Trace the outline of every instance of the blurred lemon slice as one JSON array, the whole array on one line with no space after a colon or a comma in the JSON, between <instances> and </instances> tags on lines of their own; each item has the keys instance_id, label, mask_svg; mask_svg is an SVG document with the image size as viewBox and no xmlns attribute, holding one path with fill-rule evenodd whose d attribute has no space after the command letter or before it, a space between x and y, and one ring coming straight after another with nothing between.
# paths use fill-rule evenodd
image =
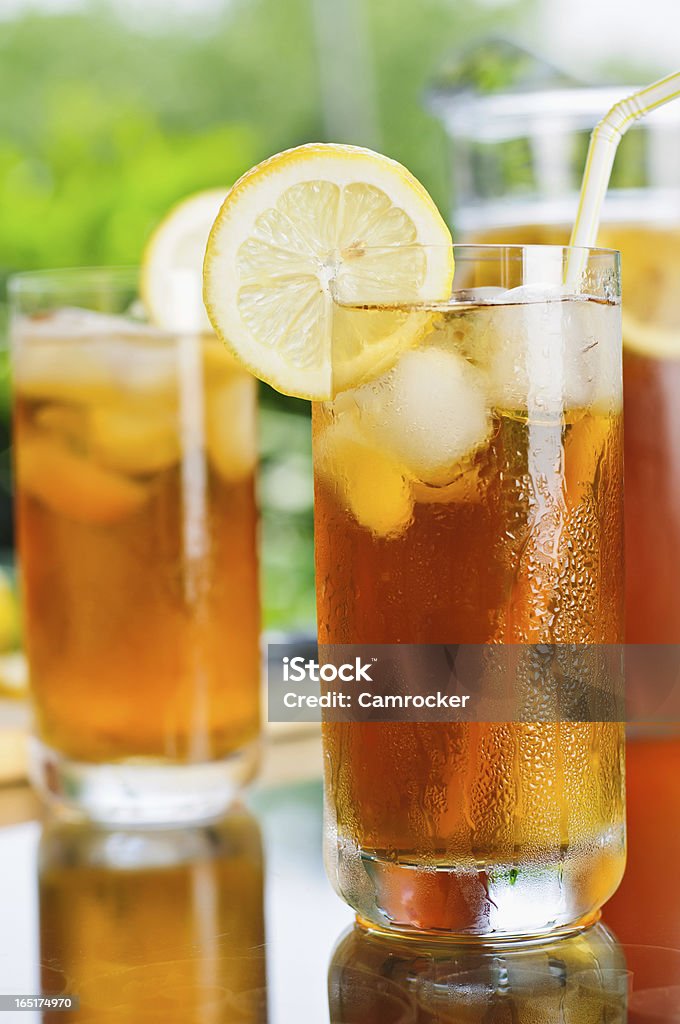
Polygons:
<instances>
[{"instance_id":1,"label":"blurred lemon slice","mask_svg":"<svg viewBox=\"0 0 680 1024\"><path fill-rule=\"evenodd\" d=\"M201 270L209 232L228 191L226 187L194 194L173 207L156 229L147 245L142 261L141 284L142 299L152 322L167 330L211 331L211 327L204 309L201 294Z\"/></svg>"},{"instance_id":2,"label":"blurred lemon slice","mask_svg":"<svg viewBox=\"0 0 680 1024\"><path fill-rule=\"evenodd\" d=\"M328 144L311 144L281 153L254 167L236 183L225 200L210 234L204 266L204 298L210 319L217 333L252 372L282 392L304 398L325 399L387 369L422 330L423 315L385 308L378 325L365 337L345 308L354 303L383 306L449 298L453 274L451 235L429 194L408 171L391 159L361 148ZM339 295L345 307L334 306L332 295Z\"/></svg>"},{"instance_id":3,"label":"blurred lemon slice","mask_svg":"<svg viewBox=\"0 0 680 1024\"><path fill-rule=\"evenodd\" d=\"M28 669L25 655L19 650L0 654L0 698L22 698L26 696L28 689ZM3 735L3 744L5 738Z\"/></svg>"},{"instance_id":4,"label":"blurred lemon slice","mask_svg":"<svg viewBox=\"0 0 680 1024\"><path fill-rule=\"evenodd\" d=\"M33 437L26 438L19 447L16 470L19 486L58 513L76 521L92 525L109 525L136 512L147 501L148 491L143 485L107 469L69 449L56 439L36 433Z\"/></svg>"},{"instance_id":5,"label":"blurred lemon slice","mask_svg":"<svg viewBox=\"0 0 680 1024\"><path fill-rule=\"evenodd\" d=\"M680 358L680 328L661 327L654 323L643 322L624 310L622 316L622 328L624 349L638 354L658 358Z\"/></svg>"},{"instance_id":6,"label":"blurred lemon slice","mask_svg":"<svg viewBox=\"0 0 680 1024\"><path fill-rule=\"evenodd\" d=\"M405 471L395 460L380 450L367 444L354 424L336 421L320 434L316 455L318 471L339 494L357 521L379 538L394 538L406 529L412 517L414 504L410 482Z\"/></svg>"},{"instance_id":7,"label":"blurred lemon slice","mask_svg":"<svg viewBox=\"0 0 680 1024\"><path fill-rule=\"evenodd\" d=\"M677 242L677 232L666 227L647 225L623 225L603 226L597 244L621 250L622 287L623 291L622 322L624 347L627 351L654 358L680 358L680 321L678 317L677 286L680 279L680 253Z\"/></svg>"},{"instance_id":8,"label":"blurred lemon slice","mask_svg":"<svg viewBox=\"0 0 680 1024\"><path fill-rule=\"evenodd\" d=\"M17 593L10 576L5 570L0 569L0 653L11 651L18 645L20 638L20 619Z\"/></svg>"}]
</instances>

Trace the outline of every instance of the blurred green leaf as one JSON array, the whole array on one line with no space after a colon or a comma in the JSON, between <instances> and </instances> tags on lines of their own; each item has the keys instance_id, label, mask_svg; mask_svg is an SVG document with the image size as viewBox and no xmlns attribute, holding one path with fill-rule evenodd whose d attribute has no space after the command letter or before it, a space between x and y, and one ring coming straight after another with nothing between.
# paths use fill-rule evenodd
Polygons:
<instances>
[{"instance_id":1,"label":"blurred green leaf","mask_svg":"<svg viewBox=\"0 0 680 1024\"><path fill-rule=\"evenodd\" d=\"M327 56L319 46L319 15L325 2L332 26L335 0L230 0L214 15L181 20L172 16L136 26L119 18L109 0L93 0L81 9L67 13L30 11L0 24L0 190L0 285L11 271L36 268L137 262L152 228L175 201L199 189L229 185L252 164L283 148L326 137L327 113L321 81ZM376 75L378 135L375 144L410 167L445 210L450 202L446 147L442 130L423 109L423 92L445 53L490 27L509 22L525 0L498 9L450 0L355 0L366 30L363 50ZM286 628L311 625L314 615L309 404L281 396L262 385L262 445L263 589L266 625ZM7 376L5 363L0 364L0 449L7 448ZM8 503L0 501L0 545L9 542ZM0 309L0 342L6 339ZM331 33L330 44L338 47L342 41ZM6 480L6 456L0 474ZM345 102L345 89L334 99ZM354 74L348 57L347 75Z\"/></svg>"}]
</instances>

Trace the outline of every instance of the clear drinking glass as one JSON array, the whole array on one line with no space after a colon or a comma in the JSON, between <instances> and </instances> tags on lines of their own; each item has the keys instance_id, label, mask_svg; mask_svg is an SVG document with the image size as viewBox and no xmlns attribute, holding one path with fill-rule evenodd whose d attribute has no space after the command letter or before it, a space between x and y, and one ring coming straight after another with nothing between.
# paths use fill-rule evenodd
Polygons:
<instances>
[{"instance_id":1,"label":"clear drinking glass","mask_svg":"<svg viewBox=\"0 0 680 1024\"><path fill-rule=\"evenodd\" d=\"M319 644L613 644L623 640L621 368L618 253L602 250L575 251L553 246L456 246L453 295L447 301L399 301L387 306L337 304L336 314L370 339L391 332L402 349L379 378L346 390L313 410L317 592ZM377 928L502 938L542 934L590 922L621 880L625 858L623 725L612 721L473 723L328 721L324 723L327 869L334 886L364 921ZM584 269L580 281L566 292L563 283L569 255Z\"/></svg>"},{"instance_id":2,"label":"clear drinking glass","mask_svg":"<svg viewBox=\"0 0 680 1024\"><path fill-rule=\"evenodd\" d=\"M25 618L25 636L35 720L30 769L34 784L48 799L102 821L137 822L197 820L220 812L255 769L259 726L259 626L254 479L256 459L256 392L254 380L234 364L222 345L210 334L163 331L145 322L137 298L137 272L129 270L97 269L22 274L11 281L16 507Z\"/></svg>"}]
</instances>

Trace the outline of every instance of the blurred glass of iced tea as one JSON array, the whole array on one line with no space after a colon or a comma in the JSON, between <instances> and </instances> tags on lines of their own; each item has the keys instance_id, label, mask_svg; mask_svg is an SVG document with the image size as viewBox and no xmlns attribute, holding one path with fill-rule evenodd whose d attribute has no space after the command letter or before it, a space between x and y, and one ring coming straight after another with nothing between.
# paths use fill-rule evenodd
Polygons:
<instances>
[{"instance_id":1,"label":"blurred glass of iced tea","mask_svg":"<svg viewBox=\"0 0 680 1024\"><path fill-rule=\"evenodd\" d=\"M236 365L212 333L161 330L144 321L136 295L136 272L124 270L78 270L18 275L11 285L16 512L35 728L31 760L32 779L44 796L104 821L196 820L220 812L256 767L259 720L259 617L256 538L256 393L254 380Z\"/></svg>"}]
</instances>

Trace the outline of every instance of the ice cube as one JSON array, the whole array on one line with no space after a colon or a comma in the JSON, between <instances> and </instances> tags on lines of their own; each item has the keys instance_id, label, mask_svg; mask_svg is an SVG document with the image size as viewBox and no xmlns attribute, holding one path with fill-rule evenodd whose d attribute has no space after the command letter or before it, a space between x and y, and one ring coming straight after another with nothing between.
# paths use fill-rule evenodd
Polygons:
<instances>
[{"instance_id":1,"label":"ice cube","mask_svg":"<svg viewBox=\"0 0 680 1024\"><path fill-rule=\"evenodd\" d=\"M480 286L464 289L460 289L453 291L451 298L453 302L472 303L486 303L495 301L502 295L506 293L507 289L497 286Z\"/></svg>"},{"instance_id":2,"label":"ice cube","mask_svg":"<svg viewBox=\"0 0 680 1024\"><path fill-rule=\"evenodd\" d=\"M35 424L47 433L51 434L66 442L71 447L82 450L87 447L87 431L88 427L86 410L72 405L54 404L43 405L36 411L34 419Z\"/></svg>"},{"instance_id":3,"label":"ice cube","mask_svg":"<svg viewBox=\"0 0 680 1024\"><path fill-rule=\"evenodd\" d=\"M413 495L416 503L435 504L479 504L484 498L484 481L480 470L480 466L473 464L450 482L442 486L435 486L418 482L413 483Z\"/></svg>"},{"instance_id":4,"label":"ice cube","mask_svg":"<svg viewBox=\"0 0 680 1024\"><path fill-rule=\"evenodd\" d=\"M377 381L358 388L353 395L361 427L368 442L404 467L411 476L425 483L443 485L459 474L459 463L484 444L491 432L491 418L486 396L484 375L457 352L433 347L406 352L394 368Z\"/></svg>"},{"instance_id":5,"label":"ice cube","mask_svg":"<svg viewBox=\"0 0 680 1024\"><path fill-rule=\"evenodd\" d=\"M49 313L23 317L17 325L17 334L21 341L46 340L71 340L84 339L104 334L122 336L141 331L148 335L158 336L162 333L155 328L131 320L125 316L109 314L78 307L64 307Z\"/></svg>"},{"instance_id":6,"label":"ice cube","mask_svg":"<svg viewBox=\"0 0 680 1024\"><path fill-rule=\"evenodd\" d=\"M352 418L343 416L328 426L315 443L315 463L317 471L329 484L360 525L371 531L376 537L390 539L397 537L406 530L412 518L414 502L410 484L404 469L384 452L366 443Z\"/></svg>"},{"instance_id":7,"label":"ice cube","mask_svg":"<svg viewBox=\"0 0 680 1024\"><path fill-rule=\"evenodd\" d=\"M70 401L94 404L121 391L138 392L146 397L161 394L166 396L176 388L176 345L170 336L154 328L125 318L78 309L64 309L42 317L25 318L18 323L14 335L12 366L14 383L17 390L28 398Z\"/></svg>"},{"instance_id":8,"label":"ice cube","mask_svg":"<svg viewBox=\"0 0 680 1024\"><path fill-rule=\"evenodd\" d=\"M558 285L527 285L507 291L497 299L497 309L475 313L478 318L485 318L484 347L489 379L490 397L495 406L508 410L527 410L530 414L553 416L568 408L583 408L596 404L610 408L620 405L621 378L618 333L618 315L616 307L579 296L571 296Z\"/></svg>"},{"instance_id":9,"label":"ice cube","mask_svg":"<svg viewBox=\"0 0 680 1024\"><path fill-rule=\"evenodd\" d=\"M233 374L217 387L209 389L206 396L206 441L208 456L218 473L228 482L237 482L246 478L252 473L257 461L256 384L254 378L243 372Z\"/></svg>"},{"instance_id":10,"label":"ice cube","mask_svg":"<svg viewBox=\"0 0 680 1024\"><path fill-rule=\"evenodd\" d=\"M52 340L44 342L35 340L14 349L12 359L13 384L16 391L26 398L71 402L95 403L112 394L116 389L110 373L91 343L69 341L68 347Z\"/></svg>"},{"instance_id":11,"label":"ice cube","mask_svg":"<svg viewBox=\"0 0 680 1024\"><path fill-rule=\"evenodd\" d=\"M511 289L498 289L492 299L495 304L500 303L504 305L517 304L523 304L553 301L573 297L561 284L546 282L542 283L536 282L515 287Z\"/></svg>"},{"instance_id":12,"label":"ice cube","mask_svg":"<svg viewBox=\"0 0 680 1024\"><path fill-rule=\"evenodd\" d=\"M574 372L586 377L589 383L589 402L601 410L613 412L620 411L623 403L622 382L622 347L621 306L582 298L579 302L570 302L569 323L570 339L574 339L571 349Z\"/></svg>"}]
</instances>

